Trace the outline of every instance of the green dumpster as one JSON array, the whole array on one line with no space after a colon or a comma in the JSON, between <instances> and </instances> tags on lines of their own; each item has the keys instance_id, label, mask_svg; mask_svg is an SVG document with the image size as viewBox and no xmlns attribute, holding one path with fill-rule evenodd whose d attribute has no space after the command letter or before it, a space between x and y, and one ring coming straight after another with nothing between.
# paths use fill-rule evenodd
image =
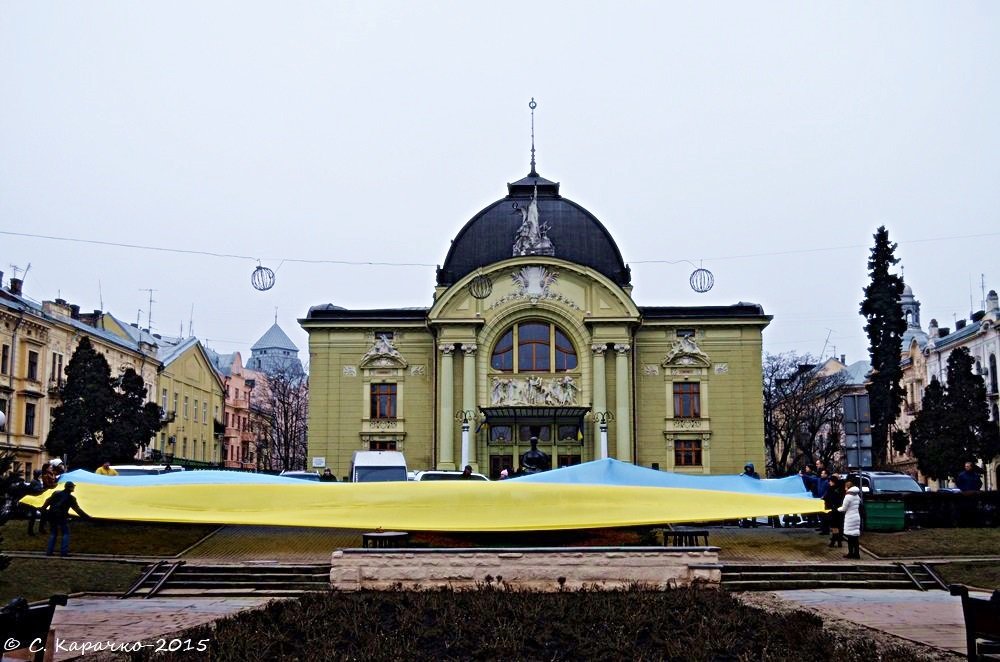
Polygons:
<instances>
[{"instance_id":1,"label":"green dumpster","mask_svg":"<svg viewBox=\"0 0 1000 662\"><path fill-rule=\"evenodd\" d=\"M903 531L905 524L905 509L903 500L881 500L877 501L864 501L864 507L866 516L865 529L871 531Z\"/></svg>"}]
</instances>

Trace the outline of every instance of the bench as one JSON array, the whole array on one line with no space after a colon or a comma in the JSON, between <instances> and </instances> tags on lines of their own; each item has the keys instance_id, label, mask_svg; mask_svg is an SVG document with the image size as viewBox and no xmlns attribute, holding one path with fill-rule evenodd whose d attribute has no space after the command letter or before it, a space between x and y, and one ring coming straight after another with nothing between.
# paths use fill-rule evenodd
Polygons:
<instances>
[{"instance_id":1,"label":"bench","mask_svg":"<svg viewBox=\"0 0 1000 662\"><path fill-rule=\"evenodd\" d=\"M700 529L678 529L674 530L662 530L664 546L697 547L709 547L709 531Z\"/></svg>"},{"instance_id":2,"label":"bench","mask_svg":"<svg viewBox=\"0 0 1000 662\"><path fill-rule=\"evenodd\" d=\"M966 631L967 649L967 659L972 662L994 656L1000 655L1000 590L994 591L990 599L970 597L966 586L952 584L949 588L951 595L961 597Z\"/></svg>"},{"instance_id":3,"label":"bench","mask_svg":"<svg viewBox=\"0 0 1000 662\"><path fill-rule=\"evenodd\" d=\"M375 532L362 533L362 548L399 548L408 546L410 534L408 532L390 531L379 531Z\"/></svg>"},{"instance_id":4,"label":"bench","mask_svg":"<svg viewBox=\"0 0 1000 662\"><path fill-rule=\"evenodd\" d=\"M51 630L51 623L57 606L65 606L67 602L67 595L55 595L50 597L47 603L31 605L23 598L14 599L0 610L0 630L5 646L5 654L9 655L13 653L17 655L16 659L25 659L40 662L50 661L55 650L54 634ZM6 649L10 642L20 644L17 648ZM27 656L22 657L19 651ZM29 648L36 651L32 653Z\"/></svg>"}]
</instances>

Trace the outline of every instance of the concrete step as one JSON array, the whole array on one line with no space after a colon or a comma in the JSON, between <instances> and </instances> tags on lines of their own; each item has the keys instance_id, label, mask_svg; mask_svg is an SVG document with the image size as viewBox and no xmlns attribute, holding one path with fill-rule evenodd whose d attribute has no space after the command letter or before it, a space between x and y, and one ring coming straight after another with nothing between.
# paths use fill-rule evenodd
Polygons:
<instances>
[{"instance_id":1,"label":"concrete step","mask_svg":"<svg viewBox=\"0 0 1000 662\"><path fill-rule=\"evenodd\" d=\"M281 590L285 589L306 590L314 590L318 587L324 589L329 586L329 579L322 582L272 582L264 583L252 581L228 580L216 580L190 581L185 579L169 580L165 586L171 588L246 588L268 590Z\"/></svg>"},{"instance_id":2,"label":"concrete step","mask_svg":"<svg viewBox=\"0 0 1000 662\"><path fill-rule=\"evenodd\" d=\"M723 582L722 587L731 591L763 591L798 590L828 588L875 589L890 589L915 590L915 585L907 578L900 580L876 580L872 581L858 580L785 580L781 579Z\"/></svg>"},{"instance_id":3,"label":"concrete step","mask_svg":"<svg viewBox=\"0 0 1000 662\"><path fill-rule=\"evenodd\" d=\"M834 572L824 573L808 571L804 572L782 572L778 573L763 571L733 572L722 571L722 582L742 580L758 580L774 578L779 578L793 580L874 580L878 579L895 580L901 578L906 578L904 574L898 571L890 572Z\"/></svg>"},{"instance_id":4,"label":"concrete step","mask_svg":"<svg viewBox=\"0 0 1000 662\"><path fill-rule=\"evenodd\" d=\"M322 589L277 589L273 590L240 588L224 589L199 589L177 588L165 588L156 593L156 597L295 597L330 589L326 588ZM141 592L134 595L141 598L145 595Z\"/></svg>"}]
</instances>

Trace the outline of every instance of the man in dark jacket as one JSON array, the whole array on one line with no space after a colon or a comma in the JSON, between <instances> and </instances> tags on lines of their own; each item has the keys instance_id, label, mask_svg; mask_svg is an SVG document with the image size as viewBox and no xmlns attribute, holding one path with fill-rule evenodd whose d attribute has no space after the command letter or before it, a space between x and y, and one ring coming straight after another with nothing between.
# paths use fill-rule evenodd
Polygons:
<instances>
[{"instance_id":1,"label":"man in dark jacket","mask_svg":"<svg viewBox=\"0 0 1000 662\"><path fill-rule=\"evenodd\" d=\"M42 517L38 509L32 506L28 506L28 527L27 532L29 536L35 536L36 521L38 524L38 534L46 534L45 521ZM33 496L40 496L45 490L42 480L42 472L39 468L33 471L31 482L28 485L27 494Z\"/></svg>"},{"instance_id":2,"label":"man in dark jacket","mask_svg":"<svg viewBox=\"0 0 1000 662\"><path fill-rule=\"evenodd\" d=\"M63 490L50 495L40 510L48 520L51 531L46 553L47 556L53 556L57 535L61 533L62 538L61 543L60 555L64 557L69 555L70 534L68 524L68 517L71 510L81 517L90 519L89 515L80 508L73 494L75 487L74 482L66 482Z\"/></svg>"},{"instance_id":3,"label":"man in dark jacket","mask_svg":"<svg viewBox=\"0 0 1000 662\"><path fill-rule=\"evenodd\" d=\"M964 492L969 491L978 491L982 489L982 481L972 462L965 462L964 469L955 479L955 484L957 488Z\"/></svg>"}]
</instances>

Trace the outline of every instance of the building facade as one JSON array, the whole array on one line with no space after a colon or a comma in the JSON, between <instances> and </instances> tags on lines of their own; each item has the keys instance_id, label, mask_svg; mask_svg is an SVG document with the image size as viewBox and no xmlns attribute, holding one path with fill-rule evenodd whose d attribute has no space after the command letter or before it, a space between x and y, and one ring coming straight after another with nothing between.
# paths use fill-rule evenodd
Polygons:
<instances>
[{"instance_id":1,"label":"building facade","mask_svg":"<svg viewBox=\"0 0 1000 662\"><path fill-rule=\"evenodd\" d=\"M560 185L538 175L533 168L529 176L508 186L508 195L486 207L459 230L440 269L429 308L349 310L331 304L314 306L300 322L309 335L310 372L308 449L312 467L347 475L352 454L357 450L392 449L403 451L411 469L454 469L466 463L497 478L502 467L516 470L533 437L556 467L608 456L661 469L699 473L738 473L747 461L763 465L763 421L761 391L761 333L770 320L759 305L744 303L729 306L641 307L632 299L631 273L609 231L583 207L559 195Z\"/></svg>"},{"instance_id":2,"label":"building facade","mask_svg":"<svg viewBox=\"0 0 1000 662\"><path fill-rule=\"evenodd\" d=\"M936 319L931 320L926 334L921 328L919 315L920 303L916 300L910 287L906 285L901 303L908 322L908 329L903 338L902 377L904 400L902 412L895 425L898 429L906 431L921 408L924 390L933 378L945 384L947 375L947 363L951 352L960 347L967 348L975 363L974 371L984 378L991 420L1000 426L1000 389L998 385L998 357L1000 353L1000 302L996 291L991 290L986 296L984 309L972 314L968 320L958 320L954 330L940 327ZM1000 463L996 457L983 461L984 485L989 489L997 489L1000 484ZM908 452L892 454L892 463L899 470L912 474L923 482L924 478L917 470L915 458ZM943 481L939 487L949 487Z\"/></svg>"},{"instance_id":3,"label":"building facade","mask_svg":"<svg viewBox=\"0 0 1000 662\"><path fill-rule=\"evenodd\" d=\"M108 362L112 375L118 375L130 368L143 378L149 400L153 401L160 363L153 346L145 342L124 338L93 324L94 314L81 314L78 307L60 299L38 303L23 294L21 280L12 278L8 287L0 289L0 408L9 419L0 434L0 446L14 452L28 475L51 458L43 447L49 432L52 410L61 404L59 392L65 381L65 369L82 338L86 337Z\"/></svg>"},{"instance_id":4,"label":"building facade","mask_svg":"<svg viewBox=\"0 0 1000 662\"><path fill-rule=\"evenodd\" d=\"M240 352L219 354L206 347L206 352L224 383L225 403L222 421L224 428L221 451L222 462L225 467L239 469L257 469L257 440L254 431L254 418L251 406L252 394L258 379L256 372L244 367Z\"/></svg>"}]
</instances>

